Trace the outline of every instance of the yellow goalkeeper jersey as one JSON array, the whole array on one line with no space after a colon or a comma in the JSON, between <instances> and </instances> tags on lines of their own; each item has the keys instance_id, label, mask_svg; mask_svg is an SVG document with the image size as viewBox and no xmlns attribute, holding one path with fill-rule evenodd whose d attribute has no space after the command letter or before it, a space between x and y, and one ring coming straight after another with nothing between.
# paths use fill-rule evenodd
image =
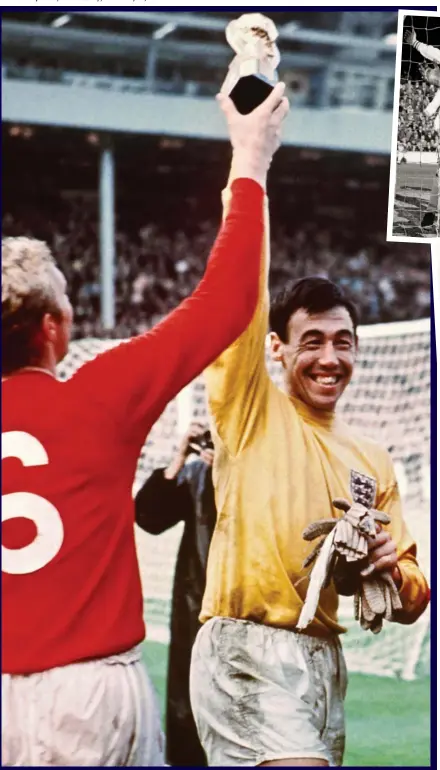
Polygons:
<instances>
[{"instance_id":1,"label":"yellow goalkeeper jersey","mask_svg":"<svg viewBox=\"0 0 440 770\"><path fill-rule=\"evenodd\" d=\"M200 618L202 623L215 616L245 619L282 628L295 628L308 588L308 571L302 568L303 561L315 545L302 540L303 529L313 521L339 515L331 503L337 497L344 497L387 512L391 518L390 531L398 547L400 569L402 574L400 622L411 623L420 615L429 600L429 589L416 561L416 546L403 521L398 488L391 459L387 451L376 443L360 436L335 413L318 412L285 394L271 381L265 365L265 340L267 332L269 304L267 284L269 261L269 220L266 200L266 225L259 302L251 324L243 335L205 371L216 453L214 479L218 517L209 553L206 588ZM325 636L346 631L338 622L338 597L333 585L322 591L315 618L307 630L310 635ZM230 195L226 190L223 201L226 208Z\"/></svg>"}]
</instances>

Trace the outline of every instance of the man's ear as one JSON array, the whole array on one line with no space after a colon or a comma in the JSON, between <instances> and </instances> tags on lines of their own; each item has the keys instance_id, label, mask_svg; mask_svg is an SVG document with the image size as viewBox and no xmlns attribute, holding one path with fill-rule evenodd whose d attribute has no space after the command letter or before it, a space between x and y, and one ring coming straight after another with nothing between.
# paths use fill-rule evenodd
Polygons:
<instances>
[{"instance_id":1,"label":"man's ear","mask_svg":"<svg viewBox=\"0 0 440 770\"><path fill-rule=\"evenodd\" d=\"M49 313L45 313L42 320L41 325L41 329L44 340L53 344L55 343L57 335L57 324L56 320L53 315Z\"/></svg>"},{"instance_id":2,"label":"man's ear","mask_svg":"<svg viewBox=\"0 0 440 770\"><path fill-rule=\"evenodd\" d=\"M284 344L279 337L275 332L270 332L270 339L271 357L274 362L280 363L284 364Z\"/></svg>"}]
</instances>

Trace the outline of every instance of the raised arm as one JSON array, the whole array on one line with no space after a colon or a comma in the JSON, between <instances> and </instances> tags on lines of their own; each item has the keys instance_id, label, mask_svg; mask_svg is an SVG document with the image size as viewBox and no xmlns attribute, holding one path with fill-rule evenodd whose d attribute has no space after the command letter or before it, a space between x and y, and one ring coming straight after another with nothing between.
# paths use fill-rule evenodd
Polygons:
<instances>
[{"instance_id":1,"label":"raised arm","mask_svg":"<svg viewBox=\"0 0 440 770\"><path fill-rule=\"evenodd\" d=\"M436 63L440 65L440 51L438 48L420 42L416 42L415 47L424 58Z\"/></svg>"},{"instance_id":2,"label":"raised arm","mask_svg":"<svg viewBox=\"0 0 440 770\"><path fill-rule=\"evenodd\" d=\"M413 47L426 59L433 62L440 64L440 50L437 48L418 41L416 34L414 30L407 30L404 36L404 41Z\"/></svg>"},{"instance_id":3,"label":"raised arm","mask_svg":"<svg viewBox=\"0 0 440 770\"><path fill-rule=\"evenodd\" d=\"M167 467L156 469L146 481L135 497L135 520L139 527L150 534L160 534L178 523L194 516L194 504L184 470L190 447L191 442L197 439L206 429L205 425L193 422L184 435L174 456Z\"/></svg>"},{"instance_id":4,"label":"raised arm","mask_svg":"<svg viewBox=\"0 0 440 770\"><path fill-rule=\"evenodd\" d=\"M429 117L435 117L440 108L440 87L432 100L427 106L424 110L425 115Z\"/></svg>"},{"instance_id":5,"label":"raised arm","mask_svg":"<svg viewBox=\"0 0 440 770\"><path fill-rule=\"evenodd\" d=\"M265 398L269 384L269 378L265 363L265 341L268 330L269 302L268 277L270 264L270 238L268 201L265 195L264 204L264 233L261 243L261 256L257 306L250 323L247 328L240 336L205 372L209 407L216 434L230 455L235 455L244 448L263 419ZM222 196L224 217L228 217L232 197L231 190L237 171L233 165L227 187Z\"/></svg>"},{"instance_id":6,"label":"raised arm","mask_svg":"<svg viewBox=\"0 0 440 770\"><path fill-rule=\"evenodd\" d=\"M159 534L176 525L178 522L191 520L195 517L194 502L190 488L191 470L186 462L189 454L199 448L197 442L206 431L207 425L196 422L192 422L182 439L176 453L167 467L155 470L140 489L135 498L135 520L139 527L150 534ZM204 451L200 449L198 454L206 464L213 465L209 450Z\"/></svg>"},{"instance_id":7,"label":"raised arm","mask_svg":"<svg viewBox=\"0 0 440 770\"><path fill-rule=\"evenodd\" d=\"M228 123L234 152L234 164L238 176L231 188L231 205L211 254L205 276L191 297L150 332L105 353L80 369L76 377L90 393L113 411L121 435L128 434L139 444L170 400L242 333L251 320L257 302L263 233L263 203L266 175L273 155L279 144L280 126L289 106L283 98L284 86L280 83L266 101L250 115L242 116L237 112L232 113L228 98L221 98L232 116Z\"/></svg>"}]
</instances>

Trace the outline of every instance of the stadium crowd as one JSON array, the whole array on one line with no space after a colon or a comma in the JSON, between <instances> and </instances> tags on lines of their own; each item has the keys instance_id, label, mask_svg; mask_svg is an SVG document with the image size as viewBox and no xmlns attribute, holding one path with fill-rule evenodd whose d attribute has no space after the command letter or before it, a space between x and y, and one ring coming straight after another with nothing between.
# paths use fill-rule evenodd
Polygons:
<instances>
[{"instance_id":1,"label":"stadium crowd","mask_svg":"<svg viewBox=\"0 0 440 770\"><path fill-rule=\"evenodd\" d=\"M277 290L288 281L307 274L316 274L338 281L345 286L361 310L362 324L407 320L428 316L430 312L430 290L429 249L422 246L386 243L383 233L366 230L361 233L338 222L331 226L327 220L321 222L315 216L288 231L274 220L272 230L271 289ZM125 338L147 329L165 315L195 288L205 268L206 257L215 238L217 222L197 220L199 224L186 229L147 222L139 228L118 228L116 238L116 325L110 336ZM6 212L3 218L3 236L26 234L42 238L47 241L68 281L74 312L74 338L99 337L105 335L100 320L100 273L97 218L95 209L78 200L70 203L65 216L56 220L45 216L44 223L34 216L28 219Z\"/></svg>"},{"instance_id":2,"label":"stadium crowd","mask_svg":"<svg viewBox=\"0 0 440 770\"><path fill-rule=\"evenodd\" d=\"M224 65L211 66L210 70L205 71L189 62L182 75L182 63L164 62L159 61L157 65L154 80L145 77L145 66L112 59L89 62L80 58L65 62L55 58L32 59L28 58L2 60L2 76L10 80L35 81L126 93L146 94L152 91L162 93L214 97L224 77ZM330 78L328 84L320 71L287 69L282 72L282 78L288 89L289 100L293 103L316 108L324 106L323 99L328 99L328 106L341 107L356 105L365 109L375 109L381 97L377 92L377 79L366 72L366 81L354 88L350 71L341 73L335 78ZM392 80L388 79L389 86L385 109L392 109Z\"/></svg>"},{"instance_id":3,"label":"stadium crowd","mask_svg":"<svg viewBox=\"0 0 440 770\"><path fill-rule=\"evenodd\" d=\"M434 97L436 92L436 87L423 81L409 81L401 81L398 132L398 142L402 151L429 152L438 152L438 136L434 126L434 121L425 115L423 111Z\"/></svg>"}]
</instances>

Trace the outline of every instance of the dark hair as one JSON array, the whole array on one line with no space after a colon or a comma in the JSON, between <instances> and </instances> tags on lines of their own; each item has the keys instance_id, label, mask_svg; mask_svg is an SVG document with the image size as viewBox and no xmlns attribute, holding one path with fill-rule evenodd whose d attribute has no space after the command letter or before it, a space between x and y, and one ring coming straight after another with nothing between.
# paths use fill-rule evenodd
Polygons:
<instances>
[{"instance_id":1,"label":"dark hair","mask_svg":"<svg viewBox=\"0 0 440 770\"><path fill-rule=\"evenodd\" d=\"M269 320L271 330L276 333L283 342L287 342L287 334L289 321L292 315L299 309L303 309L310 314L322 313L337 307L342 307L346 308L353 323L355 333L359 322L358 312L354 304L344 293L343 289L328 279L315 276L310 276L295 281L291 283L275 296L271 304Z\"/></svg>"}]
</instances>

